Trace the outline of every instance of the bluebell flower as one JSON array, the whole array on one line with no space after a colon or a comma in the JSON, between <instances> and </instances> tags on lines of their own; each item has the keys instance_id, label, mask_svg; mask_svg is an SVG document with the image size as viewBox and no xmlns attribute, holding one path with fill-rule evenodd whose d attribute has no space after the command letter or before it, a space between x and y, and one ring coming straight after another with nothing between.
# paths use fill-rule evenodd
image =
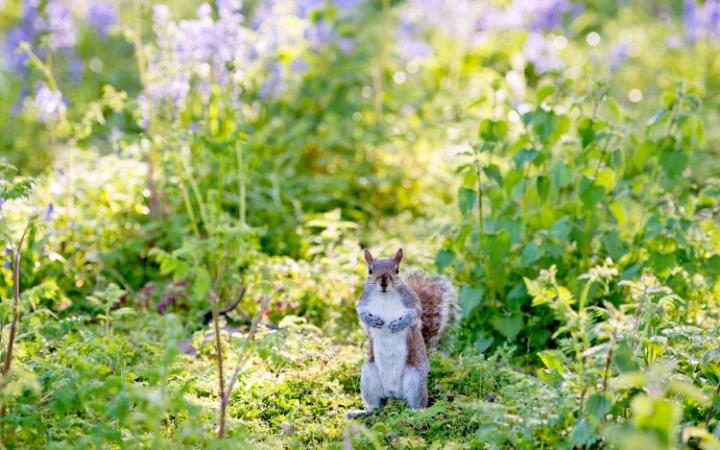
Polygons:
<instances>
[{"instance_id":1,"label":"bluebell flower","mask_svg":"<svg viewBox=\"0 0 720 450\"><path fill-rule=\"evenodd\" d=\"M555 51L542 34L537 32L530 32L523 47L523 52L527 60L533 64L536 72L540 74L553 70L557 70L562 68L564 64Z\"/></svg>"},{"instance_id":2,"label":"bluebell flower","mask_svg":"<svg viewBox=\"0 0 720 450\"><path fill-rule=\"evenodd\" d=\"M50 203L47 208L45 212L45 217L44 219L46 223L47 223L51 222L54 215L55 211L53 203Z\"/></svg>"},{"instance_id":3,"label":"bluebell flower","mask_svg":"<svg viewBox=\"0 0 720 450\"><path fill-rule=\"evenodd\" d=\"M700 6L696 0L684 0L683 5L683 20L686 40L690 43L694 42L700 39L712 38L716 38L720 37L720 0L707 0Z\"/></svg>"},{"instance_id":4,"label":"bluebell flower","mask_svg":"<svg viewBox=\"0 0 720 450\"><path fill-rule=\"evenodd\" d=\"M307 62L304 58L299 57L294 59L290 65L290 69L294 72L298 74L302 74L306 72L308 70L309 66Z\"/></svg>"},{"instance_id":5,"label":"bluebell flower","mask_svg":"<svg viewBox=\"0 0 720 450\"><path fill-rule=\"evenodd\" d=\"M117 23L118 10L116 5L109 3L95 2L89 7L86 14L86 20L91 26L95 28L98 33L103 36L107 35L109 28Z\"/></svg>"},{"instance_id":6,"label":"bluebell flower","mask_svg":"<svg viewBox=\"0 0 720 450\"><path fill-rule=\"evenodd\" d=\"M58 0L49 0L45 8L45 12L47 17L46 29L49 34L49 46L54 49L68 48L74 46L76 42L76 33L74 21L69 9Z\"/></svg>"},{"instance_id":7,"label":"bluebell flower","mask_svg":"<svg viewBox=\"0 0 720 450\"><path fill-rule=\"evenodd\" d=\"M50 89L44 82L39 82L36 87L36 94L33 103L34 107L38 110L38 117L41 122L46 122L59 119L62 114L66 111L66 106L62 98L62 94L58 91Z\"/></svg>"},{"instance_id":8,"label":"bluebell flower","mask_svg":"<svg viewBox=\"0 0 720 450\"><path fill-rule=\"evenodd\" d=\"M609 56L610 66L611 70L617 70L629 57L629 48L627 44L621 42L617 42L611 47Z\"/></svg>"}]
</instances>

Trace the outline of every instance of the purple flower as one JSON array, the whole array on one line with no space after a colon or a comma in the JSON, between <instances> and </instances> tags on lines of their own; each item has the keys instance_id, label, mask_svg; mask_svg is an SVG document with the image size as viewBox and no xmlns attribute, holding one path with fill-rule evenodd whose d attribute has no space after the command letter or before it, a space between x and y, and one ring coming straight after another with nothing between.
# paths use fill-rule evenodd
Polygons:
<instances>
[{"instance_id":1,"label":"purple flower","mask_svg":"<svg viewBox=\"0 0 720 450\"><path fill-rule=\"evenodd\" d=\"M563 61L559 58L552 47L547 42L542 34L535 32L531 32L528 37L523 47L524 54L528 61L533 63L535 70L539 75L548 71L561 69L564 65Z\"/></svg>"},{"instance_id":2,"label":"purple flower","mask_svg":"<svg viewBox=\"0 0 720 450\"><path fill-rule=\"evenodd\" d=\"M322 50L336 35L331 24L325 20L321 20L308 28L305 32L305 37L312 48L316 51Z\"/></svg>"},{"instance_id":3,"label":"purple flower","mask_svg":"<svg viewBox=\"0 0 720 450\"><path fill-rule=\"evenodd\" d=\"M33 104L38 111L40 121L44 123L53 120L59 119L66 109L66 106L62 98L62 94L58 91L50 89L44 82L40 82L36 87L36 95Z\"/></svg>"},{"instance_id":4,"label":"purple flower","mask_svg":"<svg viewBox=\"0 0 720 450\"><path fill-rule=\"evenodd\" d=\"M629 57L629 48L627 44L620 42L614 44L610 50L609 61L610 59L610 68L613 70L617 70Z\"/></svg>"},{"instance_id":5,"label":"purple flower","mask_svg":"<svg viewBox=\"0 0 720 450\"><path fill-rule=\"evenodd\" d=\"M720 0L706 0L700 7L696 0L684 0L683 5L683 18L686 40L690 43L694 42L700 39L720 37Z\"/></svg>"},{"instance_id":6,"label":"purple flower","mask_svg":"<svg viewBox=\"0 0 720 450\"><path fill-rule=\"evenodd\" d=\"M273 96L279 95L286 88L286 84L280 64L276 63L269 69L270 76L262 85L258 93L259 97L264 99Z\"/></svg>"},{"instance_id":7,"label":"purple flower","mask_svg":"<svg viewBox=\"0 0 720 450\"><path fill-rule=\"evenodd\" d=\"M109 28L117 23L118 10L116 5L109 3L93 3L88 9L86 15L86 21L97 30L100 35L105 36L107 35Z\"/></svg>"},{"instance_id":8,"label":"purple flower","mask_svg":"<svg viewBox=\"0 0 720 450\"><path fill-rule=\"evenodd\" d=\"M294 72L299 74L303 74L304 73L308 70L309 66L308 62L303 58L299 57L299 58L294 59L290 65L290 69Z\"/></svg>"},{"instance_id":9,"label":"purple flower","mask_svg":"<svg viewBox=\"0 0 720 450\"><path fill-rule=\"evenodd\" d=\"M47 18L46 29L49 34L49 43L52 49L68 48L74 46L76 40L75 25L71 14L68 8L63 5L59 0L52 0L47 3L45 10Z\"/></svg>"},{"instance_id":10,"label":"purple flower","mask_svg":"<svg viewBox=\"0 0 720 450\"><path fill-rule=\"evenodd\" d=\"M2 268L10 269L12 266L10 260L6 260L3 264Z\"/></svg>"},{"instance_id":11,"label":"purple flower","mask_svg":"<svg viewBox=\"0 0 720 450\"><path fill-rule=\"evenodd\" d=\"M49 203L47 210L45 212L45 219L44 219L46 223L50 223L52 220L55 211L53 203Z\"/></svg>"},{"instance_id":12,"label":"purple flower","mask_svg":"<svg viewBox=\"0 0 720 450\"><path fill-rule=\"evenodd\" d=\"M322 8L325 4L325 0L298 0L297 5L298 17L307 18L313 12Z\"/></svg>"}]
</instances>

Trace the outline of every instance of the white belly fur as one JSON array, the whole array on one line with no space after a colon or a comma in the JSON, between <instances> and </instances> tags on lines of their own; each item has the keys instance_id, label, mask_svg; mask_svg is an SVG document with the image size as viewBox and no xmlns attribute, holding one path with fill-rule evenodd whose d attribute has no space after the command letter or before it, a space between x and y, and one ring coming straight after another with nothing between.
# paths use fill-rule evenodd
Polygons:
<instances>
[{"instance_id":1,"label":"white belly fur","mask_svg":"<svg viewBox=\"0 0 720 450\"><path fill-rule=\"evenodd\" d=\"M402 398L402 377L406 365L408 353L407 339L410 327L392 334L388 327L390 322L403 316L407 311L399 295L393 292L384 293L379 293L370 298L368 312L383 319L384 323L382 329L370 328L370 332L373 340L373 347L375 362L378 368L382 382L385 397Z\"/></svg>"}]
</instances>

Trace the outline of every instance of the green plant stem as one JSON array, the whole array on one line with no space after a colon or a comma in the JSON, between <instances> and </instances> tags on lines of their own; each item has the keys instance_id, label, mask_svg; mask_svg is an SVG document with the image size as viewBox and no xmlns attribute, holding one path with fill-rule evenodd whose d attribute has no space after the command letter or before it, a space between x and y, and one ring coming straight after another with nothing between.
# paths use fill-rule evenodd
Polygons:
<instances>
[{"instance_id":1,"label":"green plant stem","mask_svg":"<svg viewBox=\"0 0 720 450\"><path fill-rule=\"evenodd\" d=\"M607 357L605 363L603 379L603 388L602 390L604 394L607 390L609 371L614 351L615 341L616 343L617 330L613 328L612 338L611 336L610 346Z\"/></svg>"},{"instance_id":2,"label":"green plant stem","mask_svg":"<svg viewBox=\"0 0 720 450\"><path fill-rule=\"evenodd\" d=\"M481 175L481 165L478 151L473 145L474 162L477 180L478 209L479 227L481 237L484 233L483 203L483 195Z\"/></svg>"},{"instance_id":3,"label":"green plant stem","mask_svg":"<svg viewBox=\"0 0 720 450\"><path fill-rule=\"evenodd\" d=\"M201 219L202 219L204 228L207 233L210 233L211 229L211 223L207 214L205 205L204 201L194 177L191 167L187 164L185 164L185 169L186 177L188 181L198 204Z\"/></svg>"},{"instance_id":4,"label":"green plant stem","mask_svg":"<svg viewBox=\"0 0 720 450\"><path fill-rule=\"evenodd\" d=\"M238 141L236 145L236 155L238 170L239 207L239 218L241 225L246 226L246 177L247 173L245 168L243 147L244 143L242 141Z\"/></svg>"},{"instance_id":5,"label":"green plant stem","mask_svg":"<svg viewBox=\"0 0 720 450\"><path fill-rule=\"evenodd\" d=\"M714 402L715 398L711 398L711 403L708 409L705 419L705 423L706 427L709 427L710 420L712 419L712 415L714 410ZM714 397L718 397L720 394L720 383L718 383L718 385L715 391Z\"/></svg>"},{"instance_id":6,"label":"green plant stem","mask_svg":"<svg viewBox=\"0 0 720 450\"><path fill-rule=\"evenodd\" d=\"M196 238L200 238L200 234L196 218L191 200L186 186L184 182L180 182L180 187L182 194L184 203L189 216L192 229L194 234Z\"/></svg>"}]
</instances>

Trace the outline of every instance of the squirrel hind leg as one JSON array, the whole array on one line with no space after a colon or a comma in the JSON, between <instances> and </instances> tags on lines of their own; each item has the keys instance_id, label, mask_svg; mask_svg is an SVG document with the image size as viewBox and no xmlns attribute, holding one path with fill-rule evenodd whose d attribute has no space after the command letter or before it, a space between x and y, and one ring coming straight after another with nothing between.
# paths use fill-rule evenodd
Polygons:
<instances>
[{"instance_id":1,"label":"squirrel hind leg","mask_svg":"<svg viewBox=\"0 0 720 450\"><path fill-rule=\"evenodd\" d=\"M361 396L370 411L382 408L385 400L384 395L384 390L379 371L376 364L371 362L366 362L362 367L360 384Z\"/></svg>"},{"instance_id":2,"label":"squirrel hind leg","mask_svg":"<svg viewBox=\"0 0 720 450\"><path fill-rule=\"evenodd\" d=\"M427 385L427 376L422 373L420 369L411 366L407 366L405 370L403 377L402 387L403 391L403 397L409 407L415 409L427 407L428 402Z\"/></svg>"}]
</instances>

